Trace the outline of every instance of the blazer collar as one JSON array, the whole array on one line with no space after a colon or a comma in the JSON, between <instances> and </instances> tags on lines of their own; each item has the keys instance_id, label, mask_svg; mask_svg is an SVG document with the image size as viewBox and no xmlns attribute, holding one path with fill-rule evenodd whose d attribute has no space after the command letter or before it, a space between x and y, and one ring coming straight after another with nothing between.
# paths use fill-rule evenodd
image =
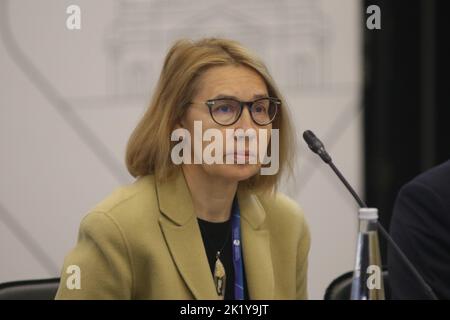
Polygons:
<instances>
[{"instance_id":1,"label":"blazer collar","mask_svg":"<svg viewBox=\"0 0 450 320\"><path fill-rule=\"evenodd\" d=\"M159 220L160 225L171 254L180 273L187 285L196 299L207 300L218 299L215 289L214 283L204 247L203 242L193 206L192 199L181 168L179 168L173 176L164 182L156 182L157 195L162 215ZM269 233L263 226L266 214L264 209L258 200L256 196L239 187L237 192L241 215L241 228L244 263L249 294L251 299L272 299L274 287L273 269L271 257Z\"/></svg>"},{"instance_id":2,"label":"blazer collar","mask_svg":"<svg viewBox=\"0 0 450 320\"><path fill-rule=\"evenodd\" d=\"M161 212L174 223L179 226L185 225L195 214L191 194L180 166L169 179L163 182L156 182L158 200ZM265 219L266 212L255 195L239 186L237 192L239 206L241 213L241 217L249 222L253 229L257 229L261 226Z\"/></svg>"}]
</instances>

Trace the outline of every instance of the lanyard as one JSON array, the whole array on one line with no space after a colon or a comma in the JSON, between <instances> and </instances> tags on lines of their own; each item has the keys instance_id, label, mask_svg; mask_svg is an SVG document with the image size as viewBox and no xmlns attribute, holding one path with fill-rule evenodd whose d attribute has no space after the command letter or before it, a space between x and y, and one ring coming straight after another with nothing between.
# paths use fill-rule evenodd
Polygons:
<instances>
[{"instance_id":1,"label":"lanyard","mask_svg":"<svg viewBox=\"0 0 450 320\"><path fill-rule=\"evenodd\" d=\"M240 211L239 206L236 195L233 201L232 212L232 244L233 254L234 276L234 292L235 300L243 300L244 298L243 268L242 256L241 245L241 239L240 216Z\"/></svg>"}]
</instances>

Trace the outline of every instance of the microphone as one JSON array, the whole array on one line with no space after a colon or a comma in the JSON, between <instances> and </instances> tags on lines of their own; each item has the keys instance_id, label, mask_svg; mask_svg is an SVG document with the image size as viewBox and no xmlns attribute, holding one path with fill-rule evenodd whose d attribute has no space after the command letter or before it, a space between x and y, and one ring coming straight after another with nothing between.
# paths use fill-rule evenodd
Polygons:
<instances>
[{"instance_id":1,"label":"microphone","mask_svg":"<svg viewBox=\"0 0 450 320\"><path fill-rule=\"evenodd\" d=\"M312 131L308 130L303 133L303 137L304 139L307 143L309 147L312 151L320 156L324 162L328 164L333 162L331 158L325 149L324 145L323 144L315 135Z\"/></svg>"},{"instance_id":2,"label":"microphone","mask_svg":"<svg viewBox=\"0 0 450 320\"><path fill-rule=\"evenodd\" d=\"M323 161L329 165L336 174L347 189L350 192L361 208L368 208L367 204L361 199L352 187L334 164L331 157L325 149L323 144L312 131L308 130L303 132L303 137L308 146L314 153L318 154ZM406 265L408 269L412 272L416 279L423 288L426 294L433 300L438 300L437 296L418 271L400 248L395 242L384 228L378 220L377 226L383 236L393 248L395 252Z\"/></svg>"}]
</instances>

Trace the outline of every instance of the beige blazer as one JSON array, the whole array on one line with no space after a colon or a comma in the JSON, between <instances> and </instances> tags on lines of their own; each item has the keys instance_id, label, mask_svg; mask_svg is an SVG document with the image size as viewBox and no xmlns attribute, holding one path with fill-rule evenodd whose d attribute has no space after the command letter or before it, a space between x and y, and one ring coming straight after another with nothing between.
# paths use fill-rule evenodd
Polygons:
<instances>
[{"instance_id":1,"label":"beige blazer","mask_svg":"<svg viewBox=\"0 0 450 320\"><path fill-rule=\"evenodd\" d=\"M156 182L152 175L138 178L134 183L119 188L93 208L81 222L77 244L66 257L61 274L61 280L56 299L218 299L188 187L181 169L172 178L164 183ZM238 187L238 201L241 213L241 235L245 271L250 299L307 299L307 258L310 245L309 231L302 212L294 201L278 192L274 198L257 196ZM75 279L79 280L77 288Z\"/></svg>"}]
</instances>

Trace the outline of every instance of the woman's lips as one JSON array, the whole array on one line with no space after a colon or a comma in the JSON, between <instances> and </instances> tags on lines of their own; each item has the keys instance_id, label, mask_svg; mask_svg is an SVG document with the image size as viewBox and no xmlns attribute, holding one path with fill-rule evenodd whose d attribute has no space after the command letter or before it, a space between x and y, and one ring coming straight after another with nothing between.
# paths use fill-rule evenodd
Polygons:
<instances>
[{"instance_id":1,"label":"woman's lips","mask_svg":"<svg viewBox=\"0 0 450 320\"><path fill-rule=\"evenodd\" d=\"M234 160L236 160L236 162L248 162L251 160L256 160L256 156L254 153L247 151L243 152L231 152L226 154L226 157L233 157Z\"/></svg>"}]
</instances>

